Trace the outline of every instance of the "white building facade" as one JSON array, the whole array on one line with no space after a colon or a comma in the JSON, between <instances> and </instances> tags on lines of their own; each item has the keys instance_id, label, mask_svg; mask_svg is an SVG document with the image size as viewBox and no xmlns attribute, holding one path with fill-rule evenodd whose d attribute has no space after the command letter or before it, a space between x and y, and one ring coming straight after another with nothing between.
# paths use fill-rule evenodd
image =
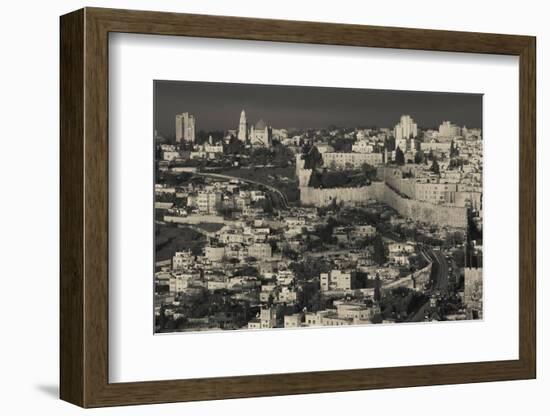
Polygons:
<instances>
[{"instance_id":1,"label":"white building facade","mask_svg":"<svg viewBox=\"0 0 550 416\"><path fill-rule=\"evenodd\" d=\"M418 135L418 130L417 125L412 118L408 115L402 115L398 124L394 128L394 135L396 143L396 147L399 147L403 151L407 150L407 140L416 138Z\"/></svg>"},{"instance_id":2,"label":"white building facade","mask_svg":"<svg viewBox=\"0 0 550 416\"><path fill-rule=\"evenodd\" d=\"M241 112L237 137L239 141L246 142L248 139L248 128L245 110L243 109Z\"/></svg>"},{"instance_id":3,"label":"white building facade","mask_svg":"<svg viewBox=\"0 0 550 416\"><path fill-rule=\"evenodd\" d=\"M175 121L176 127L175 131L176 133L176 140L178 143L183 141L186 142L195 142L195 127L196 120L194 115L193 115L186 112L181 114L176 115Z\"/></svg>"}]
</instances>

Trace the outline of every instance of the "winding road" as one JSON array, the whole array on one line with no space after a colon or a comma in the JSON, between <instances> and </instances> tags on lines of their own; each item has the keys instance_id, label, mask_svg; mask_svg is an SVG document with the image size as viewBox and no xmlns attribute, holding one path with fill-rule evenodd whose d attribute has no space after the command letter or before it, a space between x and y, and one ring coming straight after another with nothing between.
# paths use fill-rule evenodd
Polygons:
<instances>
[{"instance_id":1,"label":"winding road","mask_svg":"<svg viewBox=\"0 0 550 416\"><path fill-rule=\"evenodd\" d=\"M421 251L424 256L432 262L432 273L430 277L431 287L427 293L430 294L437 291L442 292L447 290L449 285L449 281L448 264L444 255L440 250L426 249L422 249ZM430 307L430 301L428 300L412 315L407 320L407 322L423 322L426 314Z\"/></svg>"},{"instance_id":2,"label":"winding road","mask_svg":"<svg viewBox=\"0 0 550 416\"><path fill-rule=\"evenodd\" d=\"M433 261L431 281L432 285L431 290L434 291L444 291L448 290L449 282L448 264L444 255L440 250L436 250L428 249L426 255Z\"/></svg>"},{"instance_id":3,"label":"winding road","mask_svg":"<svg viewBox=\"0 0 550 416\"><path fill-rule=\"evenodd\" d=\"M257 181L245 178L233 176L222 174L209 173L199 172L195 172L196 175L228 180L235 179L252 184L262 186L266 188L270 191L278 195L281 201L284 206L284 209L289 209L289 204L286 196L281 191L274 187L270 185Z\"/></svg>"}]
</instances>

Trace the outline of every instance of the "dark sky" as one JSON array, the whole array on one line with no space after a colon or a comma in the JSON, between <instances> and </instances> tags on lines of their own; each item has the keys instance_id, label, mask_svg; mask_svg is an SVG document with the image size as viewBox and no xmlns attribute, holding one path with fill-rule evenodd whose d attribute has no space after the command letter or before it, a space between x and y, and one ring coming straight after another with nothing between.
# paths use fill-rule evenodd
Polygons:
<instances>
[{"instance_id":1,"label":"dark sky","mask_svg":"<svg viewBox=\"0 0 550 416\"><path fill-rule=\"evenodd\" d=\"M205 131L237 129L241 110L245 109L248 122L255 122L261 118L274 128L322 128L332 124L343 127L372 126L393 128L403 113L411 115L420 128L437 127L445 119L461 126L465 125L472 128L481 127L482 119L482 94L475 94L357 89L225 83L170 81L154 81L155 111L155 127L160 134L169 137L174 136L176 113L189 112L196 116L196 129Z\"/></svg>"}]
</instances>

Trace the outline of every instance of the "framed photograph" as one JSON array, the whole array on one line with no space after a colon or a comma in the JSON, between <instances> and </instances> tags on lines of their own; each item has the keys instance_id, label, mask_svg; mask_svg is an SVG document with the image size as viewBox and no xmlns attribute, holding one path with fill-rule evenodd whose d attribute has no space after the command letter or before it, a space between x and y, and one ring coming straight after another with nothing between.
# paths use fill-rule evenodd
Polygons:
<instances>
[{"instance_id":1,"label":"framed photograph","mask_svg":"<svg viewBox=\"0 0 550 416\"><path fill-rule=\"evenodd\" d=\"M535 131L535 37L90 8L61 16L61 289L60 319L61 399L85 407L94 407L525 379L536 378L535 287L536 218Z\"/></svg>"}]
</instances>

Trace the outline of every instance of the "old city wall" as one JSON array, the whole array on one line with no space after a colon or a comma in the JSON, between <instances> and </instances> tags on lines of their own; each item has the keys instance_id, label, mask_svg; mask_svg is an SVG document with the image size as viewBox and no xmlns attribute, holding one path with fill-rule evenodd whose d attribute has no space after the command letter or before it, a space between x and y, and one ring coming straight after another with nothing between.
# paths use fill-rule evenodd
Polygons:
<instances>
[{"instance_id":1,"label":"old city wall","mask_svg":"<svg viewBox=\"0 0 550 416\"><path fill-rule=\"evenodd\" d=\"M214 215L192 215L185 217L165 215L164 217L164 221L167 222L183 224L192 224L194 225L204 223L214 223L221 224L229 222L222 216Z\"/></svg>"},{"instance_id":2,"label":"old city wall","mask_svg":"<svg viewBox=\"0 0 550 416\"><path fill-rule=\"evenodd\" d=\"M299 187L307 187L308 185L313 171L310 169L299 169L301 170L297 171L297 175L299 183Z\"/></svg>"},{"instance_id":3,"label":"old city wall","mask_svg":"<svg viewBox=\"0 0 550 416\"><path fill-rule=\"evenodd\" d=\"M369 199L374 199L379 200L383 193L384 184L381 182L376 182L369 186L350 188L329 188L321 189L310 187L300 187L300 200L303 205L311 205L321 207L330 205L334 200L338 203L342 202L346 203L363 202Z\"/></svg>"},{"instance_id":4,"label":"old city wall","mask_svg":"<svg viewBox=\"0 0 550 416\"><path fill-rule=\"evenodd\" d=\"M467 210L463 207L455 207L435 205L425 201L421 201L405 198L386 185L381 200L393 208L401 215L405 217L410 218L416 221L436 223L436 224L462 228L467 226Z\"/></svg>"},{"instance_id":5,"label":"old city wall","mask_svg":"<svg viewBox=\"0 0 550 416\"><path fill-rule=\"evenodd\" d=\"M436 224L462 228L467 226L466 208L435 205L428 202L411 199L403 197L383 182L375 182L369 186L354 188L340 188L320 189L309 187L300 186L300 200L303 205L311 205L319 207L327 206L335 200L338 204L339 202L350 203L362 202L372 199L386 203L404 217L410 218L416 221L437 223Z\"/></svg>"},{"instance_id":6,"label":"old city wall","mask_svg":"<svg viewBox=\"0 0 550 416\"><path fill-rule=\"evenodd\" d=\"M303 205L309 205L321 207L331 204L335 199L337 203L352 203L363 202L372 199L386 203L403 216L421 222L430 222L445 226L458 227L462 228L467 226L467 209L463 207L436 205L429 202L414 200L414 182L400 179L394 168L382 168L378 170L378 176L382 181L373 183L368 186L353 188L336 188L320 189L307 186L312 171L303 169L303 160L297 157L296 173L300 183L300 200Z\"/></svg>"},{"instance_id":7,"label":"old city wall","mask_svg":"<svg viewBox=\"0 0 550 416\"><path fill-rule=\"evenodd\" d=\"M416 194L416 185L414 179L402 179L402 170L398 168L392 167L379 167L377 170L377 175L379 179L383 181L390 186L390 187L407 196L410 198L414 198Z\"/></svg>"}]
</instances>

